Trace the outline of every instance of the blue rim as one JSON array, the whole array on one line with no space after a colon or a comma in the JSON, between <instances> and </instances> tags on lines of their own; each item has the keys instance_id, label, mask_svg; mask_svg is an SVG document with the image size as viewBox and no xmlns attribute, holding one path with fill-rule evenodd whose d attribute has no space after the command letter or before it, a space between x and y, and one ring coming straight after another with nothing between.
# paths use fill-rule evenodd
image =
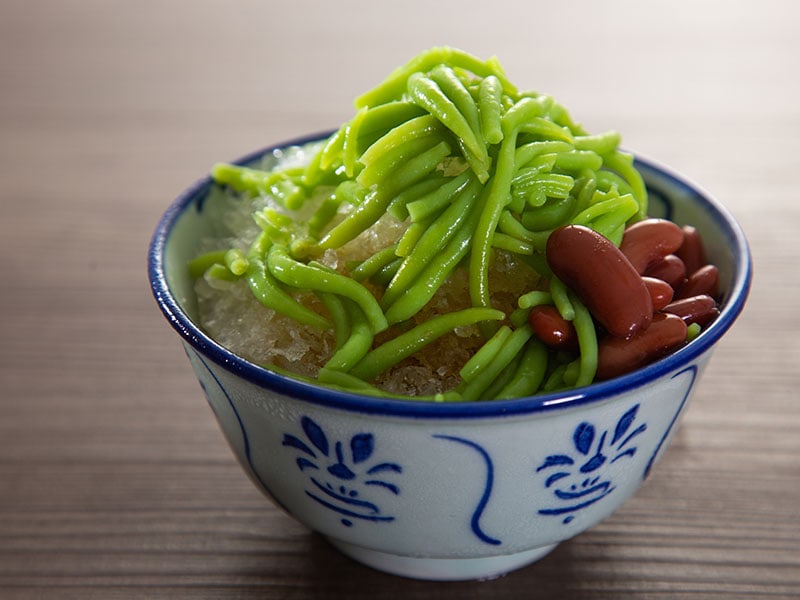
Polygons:
<instances>
[{"instance_id":1,"label":"blue rim","mask_svg":"<svg viewBox=\"0 0 800 600\"><path fill-rule=\"evenodd\" d=\"M182 213L205 195L213 182L210 176L200 179L178 196L159 221L149 246L148 267L151 290L165 317L186 343L222 367L254 384L302 401L366 414L441 419L491 417L527 414L570 408L603 400L648 384L660 377L687 365L710 349L732 325L743 309L751 285L752 265L748 244L743 231L730 213L708 194L669 169L650 160L636 158L636 164L646 176L649 172L666 178L675 186L697 198L727 237L735 260L731 287L718 318L690 344L660 361L622 377L565 392L538 395L510 400L451 403L439 403L391 398L383 399L314 385L279 374L244 360L215 342L196 325L181 308L168 286L163 260L164 250L172 228ZM236 164L250 163L277 149L319 140L331 132L326 132L295 139L253 152L237 160Z\"/></svg>"}]
</instances>

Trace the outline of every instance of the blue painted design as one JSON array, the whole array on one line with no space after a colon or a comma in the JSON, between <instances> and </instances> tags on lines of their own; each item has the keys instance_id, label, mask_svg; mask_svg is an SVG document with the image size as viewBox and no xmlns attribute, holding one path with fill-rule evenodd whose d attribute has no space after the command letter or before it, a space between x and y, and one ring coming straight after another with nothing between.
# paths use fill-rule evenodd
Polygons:
<instances>
[{"instance_id":1,"label":"blue painted design","mask_svg":"<svg viewBox=\"0 0 800 600\"><path fill-rule=\"evenodd\" d=\"M601 500L614 491L616 487L603 468L625 458L633 457L638 447L629 445L635 438L647 430L647 425L643 423L631 431L636 419L640 404L635 404L618 419L608 442L610 431L604 431L598 435L596 426L587 422L580 422L572 434L572 444L578 455L564 454L548 455L536 470L537 473L550 471L544 482L544 487L552 492L558 505L541 509L537 512L542 515L559 516L564 515L563 524L573 521L576 512Z\"/></svg>"},{"instance_id":2,"label":"blue painted design","mask_svg":"<svg viewBox=\"0 0 800 600\"><path fill-rule=\"evenodd\" d=\"M559 480L569 476L569 473L565 472L558 472L548 477L545 483L545 487L548 488L550 487Z\"/></svg>"},{"instance_id":3,"label":"blue painted design","mask_svg":"<svg viewBox=\"0 0 800 600\"><path fill-rule=\"evenodd\" d=\"M354 462L357 464L362 462L370 457L373 451L373 436L369 434L357 434L351 440L351 450Z\"/></svg>"},{"instance_id":4,"label":"blue painted design","mask_svg":"<svg viewBox=\"0 0 800 600\"><path fill-rule=\"evenodd\" d=\"M329 451L328 441L323 431L314 421L307 417L303 417L301 420L302 427L307 437L312 443L323 455L327 456Z\"/></svg>"},{"instance_id":5,"label":"blue painted design","mask_svg":"<svg viewBox=\"0 0 800 600\"><path fill-rule=\"evenodd\" d=\"M318 469L318 466L310 460L303 457L298 457L296 461L298 468L302 471L308 468L314 469Z\"/></svg>"},{"instance_id":6,"label":"blue painted design","mask_svg":"<svg viewBox=\"0 0 800 600\"><path fill-rule=\"evenodd\" d=\"M221 394L225 399L240 428L244 457L250 472L263 489L275 503L288 513L292 513L286 506L277 499L259 473L255 467L253 462L249 437L243 421L232 398L217 376L199 354L193 352L194 358L197 358L197 363L203 367L205 371L211 378ZM209 404L216 415L216 408L211 401L210 391L202 380L198 377L201 387L209 400Z\"/></svg>"},{"instance_id":7,"label":"blue painted design","mask_svg":"<svg viewBox=\"0 0 800 600\"><path fill-rule=\"evenodd\" d=\"M387 489L396 495L399 495L399 489L397 485L381 480L366 480L363 485L370 486L378 486L383 487Z\"/></svg>"},{"instance_id":8,"label":"blue painted design","mask_svg":"<svg viewBox=\"0 0 800 600\"><path fill-rule=\"evenodd\" d=\"M316 454L305 444L299 439L294 437L284 438L284 445L294 447L299 450L309 455L314 458L316 458Z\"/></svg>"},{"instance_id":9,"label":"blue painted design","mask_svg":"<svg viewBox=\"0 0 800 600\"><path fill-rule=\"evenodd\" d=\"M340 503L352 503L352 500L344 496L334 494L326 489L325 491L334 501L327 501L319 496L307 490L305 491L307 495L323 506L346 517L351 517L368 521L394 521L394 516L383 516L379 514L379 509L376 505L369 503L361 503L356 506L361 510L351 510L340 505ZM348 527L352 526L353 522L349 519L343 518L340 523ZM320 486L319 482L312 480L315 485ZM364 509L368 510L365 514Z\"/></svg>"},{"instance_id":10,"label":"blue painted design","mask_svg":"<svg viewBox=\"0 0 800 600\"><path fill-rule=\"evenodd\" d=\"M470 440L464 438L446 435L434 435L435 438L451 441L465 445L475 450L483 459L486 469L486 474L483 493L472 515L470 523L471 528L474 535L487 544L496 545L502 545L501 541L491 537L485 533L481 527L480 522L481 517L488 503L492 491L494 474L493 471L493 463L489 454L482 446Z\"/></svg>"},{"instance_id":11,"label":"blue painted design","mask_svg":"<svg viewBox=\"0 0 800 600\"><path fill-rule=\"evenodd\" d=\"M698 372L697 365L692 365L680 371L673 376L672 379L678 378L686 373L690 373L690 380L682 399L669 425L662 436L647 464L643 474L643 480L648 477L657 456L659 452L673 428L690 395L697 378Z\"/></svg>"},{"instance_id":12,"label":"blue painted design","mask_svg":"<svg viewBox=\"0 0 800 600\"><path fill-rule=\"evenodd\" d=\"M538 468L541 470L546 467L562 465L570 465L574 464L574 460L568 456L562 455L558 455L554 456L549 456L545 459L545 463Z\"/></svg>"},{"instance_id":13,"label":"blue painted design","mask_svg":"<svg viewBox=\"0 0 800 600\"><path fill-rule=\"evenodd\" d=\"M331 443L323 428L308 416L302 416L300 423L305 439L284 432L282 445L302 453L295 461L301 472L311 471L309 478L310 487L305 490L306 495L321 505L340 515L342 524L348 527L353 526L353 519L375 522L392 522L396 517L383 514L378 504L365 493L371 490L382 490L395 495L400 495L400 488L395 483L374 477L379 473L402 474L402 467L397 463L383 462L370 466L366 464L375 451L375 439L372 433L358 433L352 436L346 445L339 439Z\"/></svg>"},{"instance_id":14,"label":"blue painted design","mask_svg":"<svg viewBox=\"0 0 800 600\"><path fill-rule=\"evenodd\" d=\"M399 473L403 472L400 466L396 464L392 463L382 463L367 469L367 474L371 475L377 473L385 471L390 471Z\"/></svg>"},{"instance_id":15,"label":"blue painted design","mask_svg":"<svg viewBox=\"0 0 800 600\"><path fill-rule=\"evenodd\" d=\"M621 417L617 424L611 444L615 444L627 431L634 420L639 406L635 406Z\"/></svg>"},{"instance_id":16,"label":"blue painted design","mask_svg":"<svg viewBox=\"0 0 800 600\"><path fill-rule=\"evenodd\" d=\"M209 196L212 185L210 181L205 181L201 185L194 196L194 202L195 208L198 213L202 213L204 208L205 203Z\"/></svg>"},{"instance_id":17,"label":"blue painted design","mask_svg":"<svg viewBox=\"0 0 800 600\"><path fill-rule=\"evenodd\" d=\"M195 352L195 357L215 383L218 388L227 402L239 426L241 433L244 452L248 465L252 468L252 464L251 449L248 435L241 417L232 399L218 378L205 361ZM203 381L199 380L200 385L207 397L209 397L209 391ZM216 411L213 403L209 402L212 409Z\"/></svg>"},{"instance_id":18,"label":"blue painted design","mask_svg":"<svg viewBox=\"0 0 800 600\"><path fill-rule=\"evenodd\" d=\"M588 423L581 423L576 429L573 438L575 447L580 453L585 455L589 452L595 433L594 427Z\"/></svg>"}]
</instances>

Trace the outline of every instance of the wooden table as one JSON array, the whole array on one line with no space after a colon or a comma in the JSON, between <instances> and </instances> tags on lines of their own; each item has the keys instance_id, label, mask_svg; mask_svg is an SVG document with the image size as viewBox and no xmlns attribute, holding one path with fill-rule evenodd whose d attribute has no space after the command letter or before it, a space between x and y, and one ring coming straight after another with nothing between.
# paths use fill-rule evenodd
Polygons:
<instances>
[{"instance_id":1,"label":"wooden table","mask_svg":"<svg viewBox=\"0 0 800 600\"><path fill-rule=\"evenodd\" d=\"M798 252L800 144L800 5L789 0L752 3L711 2L528 3L487 9L487 2L309 3L83 0L61 2L6 0L0 6L0 541L0 598L541 598L800 598L800 350ZM719 348L672 447L641 491L606 522L562 545L543 561L490 583L429 583L391 577L353 563L275 508L256 491L232 457L172 332L159 313L148 289L144 262L150 234L170 199L218 160L230 159L273 142L336 126L350 115L352 98L423 48L446 43L486 57L497 53L515 83L554 94L591 130L619 129L627 147L672 166L716 195L737 215L752 243L756 278L747 309Z\"/></svg>"}]
</instances>

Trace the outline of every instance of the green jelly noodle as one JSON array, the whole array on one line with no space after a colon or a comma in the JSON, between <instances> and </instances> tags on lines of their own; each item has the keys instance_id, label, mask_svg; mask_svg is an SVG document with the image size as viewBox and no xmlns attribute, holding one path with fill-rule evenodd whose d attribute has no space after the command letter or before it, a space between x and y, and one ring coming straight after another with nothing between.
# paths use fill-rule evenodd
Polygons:
<instances>
[{"instance_id":1,"label":"green jelly noodle","mask_svg":"<svg viewBox=\"0 0 800 600\"><path fill-rule=\"evenodd\" d=\"M457 370L461 381L439 393L406 397L441 402L506 399L586 385L594 380L597 361L597 341L591 316L577 298L550 274L543 252L550 231L569 223L589 226L619 245L625 226L647 215L647 191L630 155L619 150L620 136L614 131L590 135L550 95L516 90L495 58L484 61L457 49L440 47L425 51L391 73L380 85L356 98L354 116L314 150L306 165L268 170L224 164L216 165L211 173L216 183L245 199L270 198L270 208L252 209L259 232L246 251L223 247L199 256L188 265L191 276L230 282L242 278L259 303L304 327L330 330L335 348L315 379L323 385L370 395L397 396L378 387L377 379L439 339L463 328L475 328L481 341ZM339 249L372 227L387 214L405 226L404 233L364 260L331 268L320 260L326 251ZM549 350L530 329L526 313L538 304L551 304L577 328L579 344L576 352ZM504 253L530 273L527 289L502 311L496 304L492 270L498 253ZM431 299L457 272L465 273L464 305L431 314ZM316 297L315 309L308 306L308 297ZM273 365L286 373L286 365Z\"/></svg>"}]
</instances>

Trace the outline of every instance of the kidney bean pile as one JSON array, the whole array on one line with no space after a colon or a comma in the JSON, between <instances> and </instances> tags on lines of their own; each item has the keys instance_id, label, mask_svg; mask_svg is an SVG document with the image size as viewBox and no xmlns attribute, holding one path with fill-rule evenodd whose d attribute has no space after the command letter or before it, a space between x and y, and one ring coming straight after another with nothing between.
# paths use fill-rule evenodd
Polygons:
<instances>
[{"instance_id":1,"label":"kidney bean pile","mask_svg":"<svg viewBox=\"0 0 800 600\"><path fill-rule=\"evenodd\" d=\"M717 266L707 263L703 241L698 231L690 226L681 227L669 220L652 218L637 222L626 229L619 247L592 229L579 225L565 225L555 230L548 239L545 256L552 271L585 305L594 319L598 333L597 380L610 379L646 365L677 349L687 342L688 327L694 323L705 328L719 313L719 276ZM529 316L531 327L545 344L558 349L574 349L578 342L572 323L564 319L553 306L542 305L532 309Z\"/></svg>"}]
</instances>

